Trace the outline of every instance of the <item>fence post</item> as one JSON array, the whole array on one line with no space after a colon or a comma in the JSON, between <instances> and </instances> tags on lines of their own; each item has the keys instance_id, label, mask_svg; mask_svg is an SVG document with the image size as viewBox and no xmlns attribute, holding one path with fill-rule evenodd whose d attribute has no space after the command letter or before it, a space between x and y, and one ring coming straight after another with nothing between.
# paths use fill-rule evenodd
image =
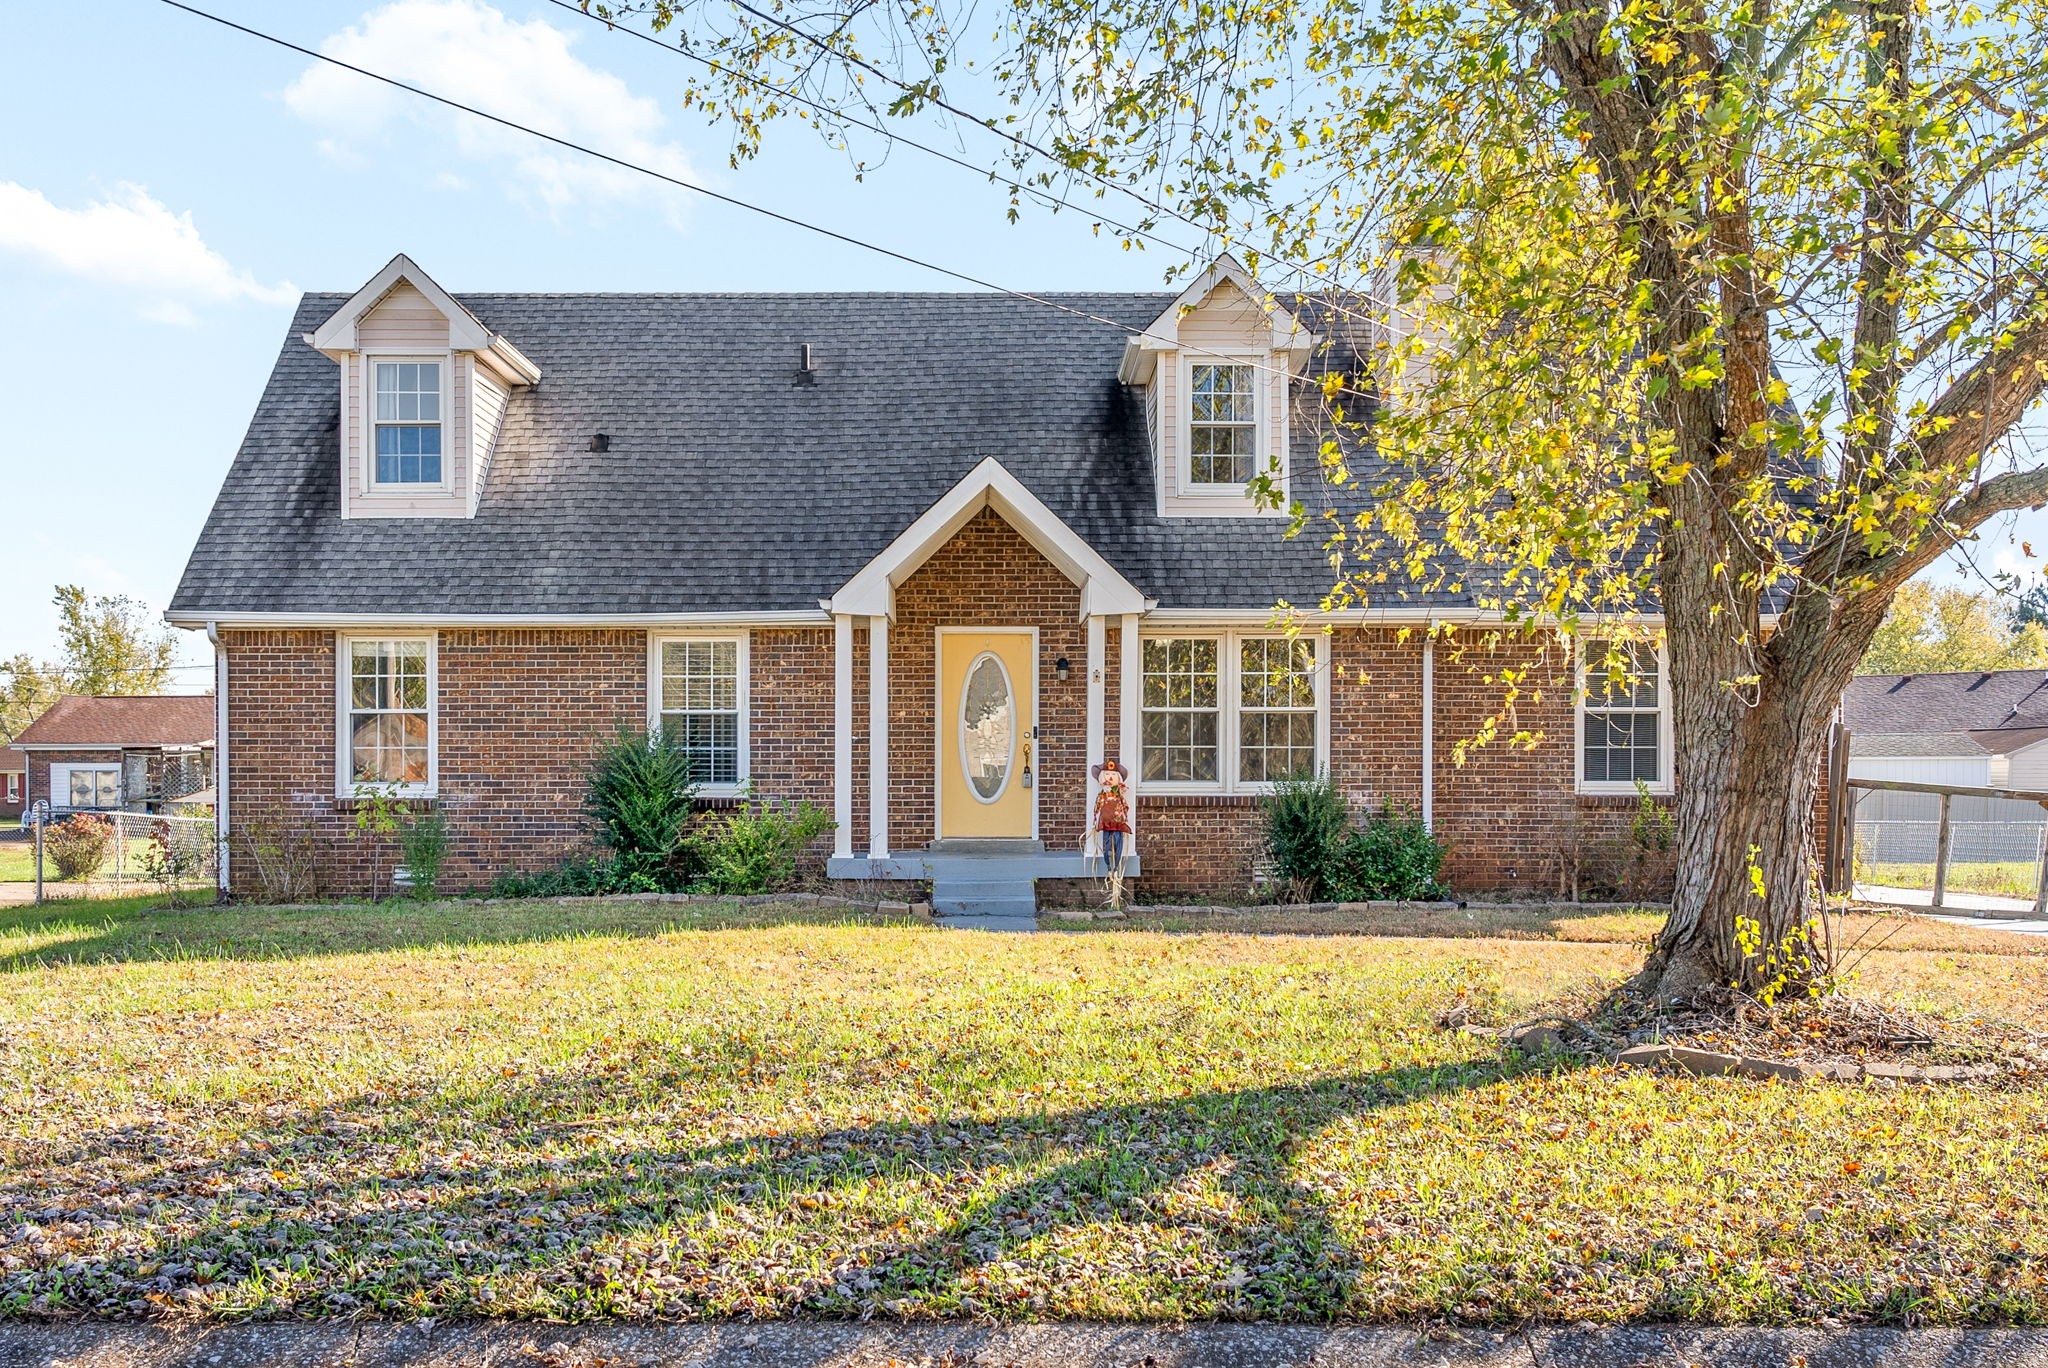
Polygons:
<instances>
[{"instance_id":1,"label":"fence post","mask_svg":"<svg viewBox=\"0 0 2048 1368\"><path fill-rule=\"evenodd\" d=\"M2033 908L2033 915L2038 918L2048 913L2048 822L2044 822L2037 844L2039 870L2037 880L2037 893ZM2048 818L2048 803L2042 803L2044 818Z\"/></svg>"},{"instance_id":2,"label":"fence post","mask_svg":"<svg viewBox=\"0 0 2048 1368\"><path fill-rule=\"evenodd\" d=\"M1948 869L1952 831L1950 817L1951 795L1945 792L1939 797L1939 815L1931 907L1938 910L1945 905L1945 886Z\"/></svg>"}]
</instances>

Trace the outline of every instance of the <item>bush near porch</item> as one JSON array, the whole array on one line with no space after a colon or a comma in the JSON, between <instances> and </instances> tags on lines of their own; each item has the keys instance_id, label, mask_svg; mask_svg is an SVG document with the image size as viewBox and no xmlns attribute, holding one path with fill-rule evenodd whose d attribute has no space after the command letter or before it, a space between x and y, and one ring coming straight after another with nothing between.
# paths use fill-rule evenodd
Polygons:
<instances>
[{"instance_id":1,"label":"bush near porch","mask_svg":"<svg viewBox=\"0 0 2048 1368\"><path fill-rule=\"evenodd\" d=\"M1766 1084L1505 1059L1492 1044L1431 1024L1457 998L1504 1022L1559 993L1617 979L1640 960L1638 917L1527 916L1506 940L1480 922L1451 937L1110 933L993 937L769 907L481 902L147 913L135 902L0 913L0 1315L204 1317L485 1314L536 1317L879 1316L1393 1318L1923 1322L2048 1321L2048 1090ZM1860 965L1859 992L1951 1018L1986 1010L2048 1027L2048 945L1917 921Z\"/></svg>"}]
</instances>

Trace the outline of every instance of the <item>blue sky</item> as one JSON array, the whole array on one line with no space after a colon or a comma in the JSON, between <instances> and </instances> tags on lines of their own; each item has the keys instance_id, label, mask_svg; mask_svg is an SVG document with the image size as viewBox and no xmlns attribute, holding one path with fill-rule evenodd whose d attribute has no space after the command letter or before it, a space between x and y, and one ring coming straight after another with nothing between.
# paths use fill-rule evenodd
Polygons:
<instances>
[{"instance_id":1,"label":"blue sky","mask_svg":"<svg viewBox=\"0 0 2048 1368\"><path fill-rule=\"evenodd\" d=\"M301 289L351 290L403 250L452 290L726 290L950 288L946 279L557 151L145 0L105 6L9 6L10 38L0 56L0 300L0 517L16 529L0 609L0 656L55 651L51 586L71 582L164 607L249 417ZM795 124L782 127L761 160L727 168L728 134L680 107L684 61L536 0L402 0L389 4L205 0L214 11L773 208L1016 288L1156 288L1171 262L1165 252L1131 253L1090 231L1086 208L1007 224L1005 191L906 147L858 181L847 159ZM931 127L919 133L985 164L995 156L986 136ZM2001 531L1977 551L1984 567L2020 564ZM2048 549L2048 520L2035 516L2021 533ZM204 688L206 670L189 668L180 684ZM184 649L196 667L208 653L196 637Z\"/></svg>"}]
</instances>

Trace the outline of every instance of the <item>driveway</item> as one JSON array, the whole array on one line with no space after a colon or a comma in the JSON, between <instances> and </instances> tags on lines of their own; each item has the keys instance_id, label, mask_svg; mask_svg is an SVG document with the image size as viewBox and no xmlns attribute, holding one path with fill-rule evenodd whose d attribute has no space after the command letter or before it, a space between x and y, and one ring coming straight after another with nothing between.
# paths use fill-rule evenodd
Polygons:
<instances>
[{"instance_id":1,"label":"driveway","mask_svg":"<svg viewBox=\"0 0 2048 1368\"><path fill-rule=\"evenodd\" d=\"M1390 1327L1340 1327L1202 1323L1183 1327L1097 1324L1013 1325L892 1325L799 1321L702 1325L566 1326L472 1323L440 1327L370 1322L355 1324L244 1324L207 1330L85 1323L0 1325L0 1368L470 1368L941 1368L1348 1368L1850 1368L1957 1368L1978 1363L2010 1368L2048 1368L2048 1330L1933 1331L1652 1327L1542 1330L1527 1334Z\"/></svg>"}]
</instances>

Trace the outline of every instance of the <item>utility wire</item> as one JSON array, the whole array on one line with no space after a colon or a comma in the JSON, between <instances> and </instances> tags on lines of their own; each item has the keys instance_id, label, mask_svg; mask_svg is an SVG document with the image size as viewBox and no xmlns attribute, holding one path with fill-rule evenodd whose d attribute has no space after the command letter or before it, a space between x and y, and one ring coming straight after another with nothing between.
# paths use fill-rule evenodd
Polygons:
<instances>
[{"instance_id":1,"label":"utility wire","mask_svg":"<svg viewBox=\"0 0 2048 1368\"><path fill-rule=\"evenodd\" d=\"M401 80L340 59L177 0L161 0L170 7L312 59L354 73L490 122L765 218L987 290L1131 334L1132 325L942 265L744 200L489 112ZM1183 346L1184 351L1291 377L1293 371L1207 348Z\"/></svg>"},{"instance_id":2,"label":"utility wire","mask_svg":"<svg viewBox=\"0 0 2048 1368\"><path fill-rule=\"evenodd\" d=\"M992 170L783 86L718 63L681 45L664 42L657 36L625 24L614 11L596 12L573 0L547 0L551 4L604 27L607 31L622 33L696 63L715 74L734 79L815 110L833 120L867 130L967 170L986 182L1001 183ZM1231 239L1124 184L1083 169L1070 167L1045 149L949 102L935 99L932 103L974 126L1004 139L1059 168L1125 195L1147 210L1177 219L1209 237L1219 237L1227 252ZM738 7L794 34L824 53L852 63L906 92L926 94L868 62L834 51L827 43L783 21L735 0ZM1128 224L1104 214L1090 214L1098 223L1183 256L1194 256L1195 252L1151 230ZM1055 211L1077 208L1072 202L1019 179L1010 181L1013 189L1030 195ZM1320 293L1323 306L1354 320L1366 316L1340 303L1327 290ZM1364 291L1369 302L1388 308L1385 301ZM1298 265L1289 268L1295 276L1305 278L1308 273Z\"/></svg>"}]
</instances>

